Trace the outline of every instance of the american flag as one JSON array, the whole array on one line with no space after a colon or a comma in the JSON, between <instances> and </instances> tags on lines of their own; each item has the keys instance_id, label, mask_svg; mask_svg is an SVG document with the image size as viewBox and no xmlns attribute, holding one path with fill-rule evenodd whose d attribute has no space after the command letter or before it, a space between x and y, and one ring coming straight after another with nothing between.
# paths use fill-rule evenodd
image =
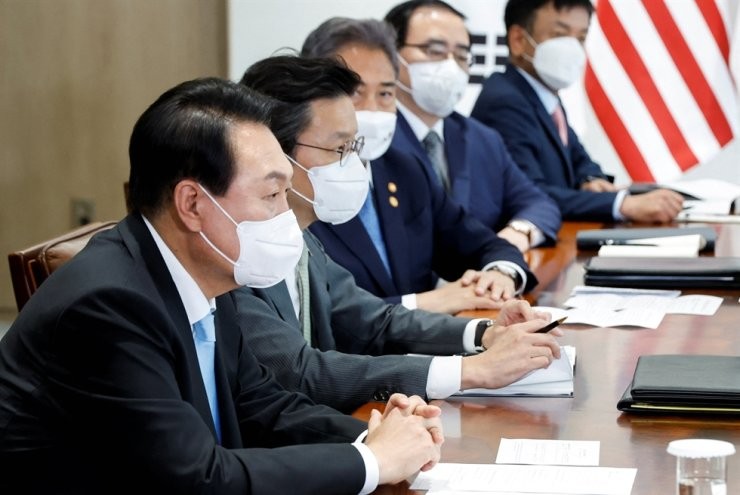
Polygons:
<instances>
[{"instance_id":1,"label":"american flag","mask_svg":"<svg viewBox=\"0 0 740 495\"><path fill-rule=\"evenodd\" d=\"M736 0L598 0L586 45L589 58L585 78L586 92L596 115L623 165L634 181L665 182L677 179L688 169L709 160L738 134L738 109L735 85L730 70L730 47L729 24L730 10Z\"/></svg>"}]
</instances>

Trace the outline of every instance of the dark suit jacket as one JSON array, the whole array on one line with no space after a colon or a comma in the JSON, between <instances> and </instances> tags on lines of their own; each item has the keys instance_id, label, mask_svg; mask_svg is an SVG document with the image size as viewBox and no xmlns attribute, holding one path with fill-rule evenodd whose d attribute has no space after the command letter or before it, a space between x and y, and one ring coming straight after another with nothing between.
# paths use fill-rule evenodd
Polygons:
<instances>
[{"instance_id":1,"label":"dark suit jacket","mask_svg":"<svg viewBox=\"0 0 740 495\"><path fill-rule=\"evenodd\" d=\"M181 300L158 249L140 216L127 216L117 227L95 237L81 253L51 276L24 308L0 345L0 484L2 493L117 493L157 492L162 493L357 493L364 482L365 471L359 452L347 442L363 431L365 424L313 403L303 395L285 391L251 353L236 322L234 301L230 293L216 299L216 372L223 446L216 445L212 420L189 323ZM288 446L313 441L321 445Z\"/></svg>"},{"instance_id":2,"label":"dark suit jacket","mask_svg":"<svg viewBox=\"0 0 740 495\"><path fill-rule=\"evenodd\" d=\"M561 224L560 212L557 205L522 172L510 156L499 133L473 119L467 118L455 112L444 120L444 140L450 180L450 196L469 213L497 232L506 226L509 221L516 218L530 221L542 231L548 244L554 244ZM420 143L403 115L399 112L392 146L398 149L410 151L433 172L432 165Z\"/></svg>"},{"instance_id":3,"label":"dark suit jacket","mask_svg":"<svg viewBox=\"0 0 740 495\"><path fill-rule=\"evenodd\" d=\"M598 193L580 190L580 185L590 177L606 177L599 166L591 160L572 129L568 126L568 147L562 144L553 120L545 109L536 93L515 67L509 64L504 73L494 73L484 83L471 115L500 133L514 160L531 179L551 196L559 206L564 220L614 221L611 209L617 193L610 192Z\"/></svg>"},{"instance_id":4,"label":"dark suit jacket","mask_svg":"<svg viewBox=\"0 0 740 495\"><path fill-rule=\"evenodd\" d=\"M439 276L447 280L456 280L468 269L481 269L490 261L504 260L516 263L527 273L527 290L533 288L537 282L517 248L497 235L448 197L429 167L425 166L417 156L391 147L381 158L372 162L373 193L393 277L387 273L376 250L359 217L338 225L316 222L309 228L322 242L329 256L353 274L357 285L389 302L398 303L404 294L425 292L434 289Z\"/></svg>"},{"instance_id":5,"label":"dark suit jacket","mask_svg":"<svg viewBox=\"0 0 740 495\"><path fill-rule=\"evenodd\" d=\"M351 274L328 257L315 237L306 231L304 236L309 252L309 276L312 340L313 348L306 343L284 282L266 289L243 288L235 292L240 321L245 330L245 338L260 362L271 368L284 387L305 393L315 401L348 412L371 400L385 400L393 393L398 392L425 397L428 371L431 358L400 355L406 353L448 355L463 352L462 335L468 319L458 318L421 311L410 311L399 305L390 305L356 286Z\"/></svg>"}]
</instances>

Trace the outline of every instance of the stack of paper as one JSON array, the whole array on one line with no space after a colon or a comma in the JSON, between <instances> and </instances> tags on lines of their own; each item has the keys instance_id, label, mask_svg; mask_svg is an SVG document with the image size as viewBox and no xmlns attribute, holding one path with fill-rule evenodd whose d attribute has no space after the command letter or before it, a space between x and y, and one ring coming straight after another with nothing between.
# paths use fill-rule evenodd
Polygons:
<instances>
[{"instance_id":1,"label":"stack of paper","mask_svg":"<svg viewBox=\"0 0 740 495\"><path fill-rule=\"evenodd\" d=\"M706 242L702 236L697 234L692 235L646 238L637 240L628 240L618 245L605 245L600 248L597 256L641 257L696 257Z\"/></svg>"},{"instance_id":2,"label":"stack of paper","mask_svg":"<svg viewBox=\"0 0 740 495\"><path fill-rule=\"evenodd\" d=\"M439 463L431 470L418 475L411 485L411 490L428 490L427 495L455 495L493 493L512 495L516 493L586 495L630 495L637 471L635 468L621 468L599 467L600 441L547 440L535 439L515 439L501 438L495 464L471 464Z\"/></svg>"},{"instance_id":3,"label":"stack of paper","mask_svg":"<svg viewBox=\"0 0 740 495\"><path fill-rule=\"evenodd\" d=\"M536 370L526 375L516 382L498 389L486 389L476 388L458 392L457 396L566 396L573 396L574 384L573 380L576 355L576 349L572 346L561 346L561 358L554 360L548 368Z\"/></svg>"}]
</instances>

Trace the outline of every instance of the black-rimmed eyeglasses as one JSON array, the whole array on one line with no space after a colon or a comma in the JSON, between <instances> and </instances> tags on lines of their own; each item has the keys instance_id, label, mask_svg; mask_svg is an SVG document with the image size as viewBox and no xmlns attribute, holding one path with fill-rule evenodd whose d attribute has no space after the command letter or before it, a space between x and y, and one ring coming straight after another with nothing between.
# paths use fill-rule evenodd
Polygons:
<instances>
[{"instance_id":1,"label":"black-rimmed eyeglasses","mask_svg":"<svg viewBox=\"0 0 740 495\"><path fill-rule=\"evenodd\" d=\"M473 62L473 55L470 50L470 46L462 46L458 45L451 48L445 42L439 41L430 41L426 43L416 44L405 43L404 46L413 47L422 50L429 59L435 61L439 61L447 59L452 52L453 57L460 65L471 66Z\"/></svg>"},{"instance_id":2,"label":"black-rimmed eyeglasses","mask_svg":"<svg viewBox=\"0 0 740 495\"><path fill-rule=\"evenodd\" d=\"M365 143L364 136L360 136L355 139L347 141L340 148L327 148L309 144L298 142L295 143L298 145L331 152L337 152L340 156L340 165L344 165L348 157L354 152L355 152L359 155L363 148Z\"/></svg>"}]
</instances>

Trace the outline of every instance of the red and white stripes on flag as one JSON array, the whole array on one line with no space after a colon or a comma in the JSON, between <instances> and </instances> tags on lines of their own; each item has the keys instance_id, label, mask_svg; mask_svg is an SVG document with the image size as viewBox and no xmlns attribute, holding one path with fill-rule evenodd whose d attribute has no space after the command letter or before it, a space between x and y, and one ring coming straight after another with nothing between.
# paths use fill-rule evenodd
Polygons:
<instances>
[{"instance_id":1,"label":"red and white stripes on flag","mask_svg":"<svg viewBox=\"0 0 740 495\"><path fill-rule=\"evenodd\" d=\"M586 92L596 115L623 165L634 181L663 182L678 179L684 171L711 158L738 134L738 109L735 87L729 67L730 48L728 22L728 4L734 0L598 0L587 43L589 58L585 78Z\"/></svg>"}]
</instances>

